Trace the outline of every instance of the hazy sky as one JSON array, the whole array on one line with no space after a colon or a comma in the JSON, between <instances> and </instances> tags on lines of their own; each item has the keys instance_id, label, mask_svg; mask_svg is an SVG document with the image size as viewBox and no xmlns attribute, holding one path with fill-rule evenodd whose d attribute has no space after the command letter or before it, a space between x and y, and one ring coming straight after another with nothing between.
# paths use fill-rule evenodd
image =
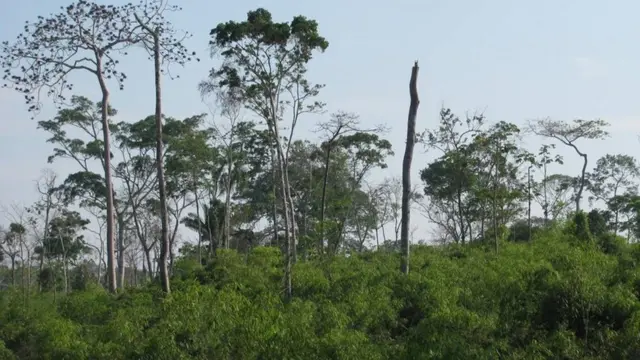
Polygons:
<instances>
[{"instance_id":1,"label":"hazy sky","mask_svg":"<svg viewBox=\"0 0 640 360\"><path fill-rule=\"evenodd\" d=\"M612 123L610 140L582 143L593 162L605 153L635 153L640 146L637 136L640 131L640 103L635 92L640 82L640 47L638 43L640 2L629 0L549 0L527 1L499 0L400 0L393 2L353 0L349 1L324 0L319 2L238 0L232 1L183 0L184 11L170 15L176 26L194 34L187 44L202 57L202 61L175 71L182 76L177 80L165 80L165 114L176 117L184 117L206 111L195 87L215 62L206 55L209 30L221 21L245 19L247 11L260 7L268 9L278 21L289 20L300 13L319 22L321 33L331 42L327 52L316 57L309 66L311 80L327 84L321 95L329 111L344 110L359 113L363 124L386 123L392 130L388 136L397 152L387 171L376 175L378 179L400 174L408 107L408 83L411 66L416 58L420 63L419 92L422 100L418 116L418 130L435 126L442 104L461 115L468 111L483 111L491 122L503 120L523 124L527 119L550 117L555 119L602 118ZM75 168L70 164L58 163L47 165L46 160L52 148L27 112L21 96L6 90L0 90L0 170L0 204L29 203L35 199L33 183L43 167L52 167L62 175ZM123 92L114 91L113 106L119 110L119 120L135 121L153 112L153 66L140 51L134 51L123 63L129 79ZM57 0L22 0L0 12L0 40L12 40L22 28L24 21L48 14L69 2ZM96 99L95 80L85 73L76 77L77 91ZM413 168L416 183L420 182L417 175L431 157L418 146ZM580 159L573 153L560 148L568 164L564 171L578 172ZM306 138L319 118L306 118L298 136ZM526 140L532 150L537 150L540 140ZM53 113L49 108L37 120L47 119ZM414 222L425 223L416 213Z\"/></svg>"}]
</instances>

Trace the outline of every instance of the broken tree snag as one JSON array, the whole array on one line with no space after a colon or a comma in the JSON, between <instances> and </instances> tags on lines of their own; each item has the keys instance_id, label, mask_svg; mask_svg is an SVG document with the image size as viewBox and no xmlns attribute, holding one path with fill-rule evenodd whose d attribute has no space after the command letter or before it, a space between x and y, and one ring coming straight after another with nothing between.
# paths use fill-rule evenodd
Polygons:
<instances>
[{"instance_id":1,"label":"broken tree snag","mask_svg":"<svg viewBox=\"0 0 640 360\"><path fill-rule=\"evenodd\" d=\"M410 103L407 127L407 133L406 146L403 160L402 179L402 196L401 219L401 248L402 252L401 259L401 271L405 274L409 274L409 261L410 249L409 236L411 189L411 167L416 137L416 119L419 103L419 99L417 89L418 63L416 60L412 69L409 87L410 97Z\"/></svg>"}]
</instances>

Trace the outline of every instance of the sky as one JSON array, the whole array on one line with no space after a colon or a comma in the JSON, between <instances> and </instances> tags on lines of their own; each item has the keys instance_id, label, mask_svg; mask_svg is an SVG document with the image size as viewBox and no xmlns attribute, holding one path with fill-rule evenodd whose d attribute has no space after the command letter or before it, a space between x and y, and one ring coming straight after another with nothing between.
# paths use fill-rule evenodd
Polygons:
<instances>
[{"instance_id":1,"label":"sky","mask_svg":"<svg viewBox=\"0 0 640 360\"><path fill-rule=\"evenodd\" d=\"M640 46L637 41L640 30L636 17L640 10L640 2L629 0L549 0L527 1L499 0L398 0L394 2L354 0L349 1L325 0L320 2L235 0L223 1L190 0L182 2L183 11L169 15L175 26L194 35L185 43L201 57L201 61L173 71L181 77L175 80L164 79L164 114L180 118L208 111L197 92L197 84L218 61L208 57L209 30L220 22L245 19L247 11L262 7L270 11L276 21L288 21L297 14L318 20L320 33L331 43L326 52L316 56L309 65L310 81L327 84L321 95L329 113L342 110L359 114L363 127L384 123L391 129L387 135L396 153L387 170L375 174L376 179L400 175L405 141L409 99L408 82L414 60L420 61L419 90L421 101L417 122L418 131L437 126L439 109L444 105L460 115L481 111L490 122L509 121L522 126L528 120L548 117L559 120L600 118L610 122L611 138L600 141L582 141L578 144L589 154L591 162L607 153L633 154L640 146L640 104L635 95L640 79ZM36 121L49 119L55 112L50 105L33 121L20 95L3 88L0 92L0 189L0 205L29 204L36 200L35 181L46 166L63 176L76 168L70 163L46 164L52 148ZM140 50L121 61L129 78L124 91L113 90L112 104L119 112L118 120L136 121L154 112L153 66ZM26 21L55 12L69 1L51 0L21 0L0 12L0 40L14 40ZM75 75L76 92L94 99L99 99L94 78L86 74ZM415 185L420 183L418 174L436 154L417 146L412 171ZM558 152L566 158L563 172L577 175L581 166L580 158L568 149L558 146ZM298 138L315 137L311 131L322 116L302 118ZM535 152L542 143L540 139L527 138L525 145ZM423 231L428 224L416 213L413 217Z\"/></svg>"}]
</instances>

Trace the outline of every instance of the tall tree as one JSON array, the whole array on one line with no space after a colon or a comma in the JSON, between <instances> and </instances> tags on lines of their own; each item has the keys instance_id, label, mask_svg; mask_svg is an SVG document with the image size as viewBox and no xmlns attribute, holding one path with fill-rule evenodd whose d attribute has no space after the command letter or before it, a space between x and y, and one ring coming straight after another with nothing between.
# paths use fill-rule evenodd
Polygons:
<instances>
[{"instance_id":1,"label":"tall tree","mask_svg":"<svg viewBox=\"0 0 640 360\"><path fill-rule=\"evenodd\" d=\"M554 120L546 118L534 121L529 123L529 127L532 132L539 136L554 139L571 148L583 159L583 163L575 199L576 211L580 212L580 207L583 191L586 185L587 177L588 155L579 148L576 144L579 139L590 140L601 140L608 136L608 132L603 129L609 124L602 120L588 120L576 119L571 123L563 121Z\"/></svg>"},{"instance_id":2,"label":"tall tree","mask_svg":"<svg viewBox=\"0 0 640 360\"><path fill-rule=\"evenodd\" d=\"M170 293L170 285L168 259L170 251L169 234L169 221L167 207L166 186L164 172L163 133L162 108L161 65L163 61L167 64L176 63L183 65L192 58L180 39L176 37L176 32L162 15L166 10L175 11L180 8L174 6L170 6L163 0L152 2L153 7L149 9L144 9L143 20L139 14L133 13L138 24L147 34L150 39L142 38L142 42L153 58L154 64L155 99L156 143L156 160L161 226L161 234L160 273L162 288L166 293Z\"/></svg>"},{"instance_id":3,"label":"tall tree","mask_svg":"<svg viewBox=\"0 0 640 360\"><path fill-rule=\"evenodd\" d=\"M418 107L420 103L417 90L418 62L416 61L412 69L409 87L410 93L410 103L408 119L406 145L403 161L402 176L402 183L403 187L402 198L401 242L402 256L401 271L407 275L409 272L409 265L410 247L409 238L410 216L411 175L411 166L416 138L416 120Z\"/></svg>"},{"instance_id":4,"label":"tall tree","mask_svg":"<svg viewBox=\"0 0 640 360\"><path fill-rule=\"evenodd\" d=\"M563 160L562 156L558 155L553 156L551 153L551 149L555 149L555 144L545 144L540 147L536 161L537 166L542 168L542 174L541 187L536 189L536 183L533 184L534 190L534 194L541 194L541 199L539 202L543 209L545 226L548 225L549 217L549 202L547 185L548 187L548 166L553 163L563 164Z\"/></svg>"},{"instance_id":5,"label":"tall tree","mask_svg":"<svg viewBox=\"0 0 640 360\"><path fill-rule=\"evenodd\" d=\"M327 188L329 180L330 161L332 157L332 151L337 147L344 135L362 132L367 133L375 133L379 132L384 128L380 127L367 130L359 128L359 118L356 114L340 111L331 115L329 121L318 124L317 131L322 133L324 137L322 144L324 155L324 171L322 181L322 191L320 209L318 249L322 254L325 241L325 220L327 196Z\"/></svg>"},{"instance_id":6,"label":"tall tree","mask_svg":"<svg viewBox=\"0 0 640 360\"><path fill-rule=\"evenodd\" d=\"M110 132L108 119L109 115L110 91L107 83L109 79L115 79L121 90L127 75L117 70L116 54L125 54L128 47L140 41L139 35L140 25L135 22L133 15L137 12L146 12L150 3L142 2L138 5L129 4L118 6L100 4L85 0L79 0L47 18L41 17L35 22L27 22L23 33L12 44L7 41L2 43L0 65L6 69L3 79L14 85L15 89L24 94L29 110L36 111L40 109L40 95L43 90L58 103L65 102L65 92L74 88L69 81L69 74L80 71L90 73L98 82L102 96L100 104L102 125L102 147L106 189L108 282L110 291L115 292L117 287L116 279L114 235L115 219L110 148Z\"/></svg>"},{"instance_id":7,"label":"tall tree","mask_svg":"<svg viewBox=\"0 0 640 360\"><path fill-rule=\"evenodd\" d=\"M285 268L285 298L290 299L292 295L291 274L291 266L293 258L293 248L296 243L296 227L293 213L287 166L289 150L283 141L279 122L283 119L284 111L289 108L291 119L288 143L289 145L299 118L302 114L322 111L323 104L313 99L319 94L322 85L313 85L305 77L308 63L316 51L323 51L328 47L328 43L318 32L318 23L303 16L297 16L289 23L274 23L270 11L260 8L253 11L248 12L246 21L240 22L231 21L218 24L211 32L212 39L210 43L213 50L222 56L223 64L220 69L211 70L209 79L201 84L201 89L204 93L221 88L235 96L251 111L264 120L276 145L277 161L285 224L285 238L287 245Z\"/></svg>"},{"instance_id":8,"label":"tall tree","mask_svg":"<svg viewBox=\"0 0 640 360\"><path fill-rule=\"evenodd\" d=\"M467 241L473 240L470 217L475 206L481 205L473 202L475 183L480 180L474 175L483 167L471 147L472 140L481 133L485 120L484 115L474 115L462 120L449 109L441 109L439 126L434 130L426 130L425 142L428 148L439 150L442 156L421 171L420 176L425 185L424 193L429 199L429 207L426 214L430 220L442 228L450 239L463 244Z\"/></svg>"}]
</instances>

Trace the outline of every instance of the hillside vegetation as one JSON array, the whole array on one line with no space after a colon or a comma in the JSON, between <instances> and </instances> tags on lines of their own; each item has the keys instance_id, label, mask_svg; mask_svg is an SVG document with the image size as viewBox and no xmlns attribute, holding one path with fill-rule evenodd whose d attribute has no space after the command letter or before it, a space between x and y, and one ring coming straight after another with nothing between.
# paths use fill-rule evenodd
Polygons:
<instances>
[{"instance_id":1,"label":"hillside vegetation","mask_svg":"<svg viewBox=\"0 0 640 360\"><path fill-rule=\"evenodd\" d=\"M173 293L166 299L156 286L128 290L115 298L93 283L77 284L86 288L54 299L51 293L26 298L20 291L0 292L0 338L4 339L4 358L33 359L579 359L633 359L640 355L640 272L637 265L640 260L640 246L630 245L608 233L596 238L580 238L571 223L542 233L531 243L504 243L498 256L484 245L431 247L417 245L413 250L413 270L408 277L398 272L399 255L389 252L368 252L351 256L299 263L294 268L295 297L286 305L282 300L282 261L277 250L269 247L256 248L244 256L232 250L221 251L216 260L201 268L192 257L186 256L177 261Z\"/></svg>"}]
</instances>

